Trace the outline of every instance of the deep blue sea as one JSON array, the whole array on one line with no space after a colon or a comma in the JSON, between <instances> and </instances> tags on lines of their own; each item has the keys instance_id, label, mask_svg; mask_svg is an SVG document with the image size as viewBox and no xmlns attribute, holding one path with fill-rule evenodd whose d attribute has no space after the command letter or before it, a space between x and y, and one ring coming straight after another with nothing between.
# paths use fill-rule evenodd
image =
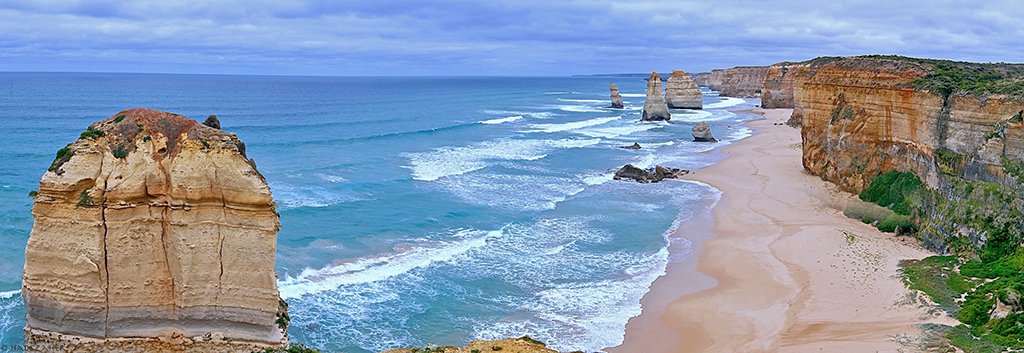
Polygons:
<instances>
[{"instance_id":1,"label":"deep blue sea","mask_svg":"<svg viewBox=\"0 0 1024 353\"><path fill-rule=\"evenodd\" d=\"M277 262L280 291L291 305L291 339L331 351L362 352L425 344L464 344L473 339L528 335L551 343L555 349L593 351L620 344L627 319L640 313L640 299L670 261L678 261L690 252L687 239L669 237L678 221L701 211L720 193L704 184L676 181L651 184L611 180L612 172L628 162L645 168L658 164L695 170L716 161L714 150L750 134L739 122L754 116L730 111L758 105L757 99L724 98L705 90L704 111L674 110L671 123L639 123L645 82L636 77L536 78L481 77L285 77L190 75L47 73L0 73L0 312L0 345L22 342L25 313L19 291L24 249L33 222L29 197L59 148L73 140L91 123L131 107L147 107L178 113L200 120L211 114L219 115L224 130L238 134L270 184L281 215ZM698 121L708 121L720 144L692 143L690 128ZM627 109L607 109L610 82L620 85ZM619 149L634 142L644 145L642 150Z\"/></svg>"}]
</instances>

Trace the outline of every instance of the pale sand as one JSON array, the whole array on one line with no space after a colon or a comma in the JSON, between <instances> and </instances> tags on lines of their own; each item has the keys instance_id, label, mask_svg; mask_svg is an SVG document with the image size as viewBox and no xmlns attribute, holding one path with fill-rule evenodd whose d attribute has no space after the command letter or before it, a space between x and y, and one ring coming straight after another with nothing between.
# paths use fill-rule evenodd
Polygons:
<instances>
[{"instance_id":1,"label":"pale sand","mask_svg":"<svg viewBox=\"0 0 1024 353\"><path fill-rule=\"evenodd\" d=\"M777 124L789 118L790 109L756 110L765 117L749 123L755 134L723 150L729 156L716 165L695 172L690 179L710 184L724 193L711 213L714 220L710 237L701 244L694 242L695 253L681 263L669 265L666 275L656 280L642 301L643 313L627 323L624 343L607 351L616 352L891 352L916 350L901 343L920 334L917 324L932 322L950 324L956 322L945 316L932 316L901 283L898 261L930 256L912 237L896 237L842 215L841 210L850 196L802 169L799 129ZM682 224L675 236L696 240L707 237L699 226L708 220L695 219Z\"/></svg>"}]
</instances>

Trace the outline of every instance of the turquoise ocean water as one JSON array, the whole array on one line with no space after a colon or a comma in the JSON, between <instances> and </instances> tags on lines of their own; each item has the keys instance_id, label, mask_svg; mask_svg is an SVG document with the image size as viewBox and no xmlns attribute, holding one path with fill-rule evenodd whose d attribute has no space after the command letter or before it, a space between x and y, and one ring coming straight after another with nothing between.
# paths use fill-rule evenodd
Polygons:
<instances>
[{"instance_id":1,"label":"turquoise ocean water","mask_svg":"<svg viewBox=\"0 0 1024 353\"><path fill-rule=\"evenodd\" d=\"M271 185L281 216L277 263L280 290L291 306L291 339L331 351L362 352L425 344L463 344L472 339L530 335L559 349L592 351L620 344L627 319L640 313L639 300L670 261L678 261L690 252L686 238L668 238L678 221L707 210L705 201L719 197L717 191L701 184L673 181L650 185L610 179L613 171L627 162L646 168L657 164L694 170L717 161L716 150L750 133L738 123L754 116L730 111L754 106L759 101L721 97L705 90L704 111L677 110L670 123L638 123L645 82L636 77L536 78L476 77L291 77L46 73L0 73L0 276L0 345L23 341L24 311L19 291L25 246L32 225L30 193L58 149L76 138L87 125L130 107L148 107L186 115L198 120L217 113L225 130L237 133ZM691 143L690 128L698 121L708 121L720 144ZM618 83L627 106L624 110L606 109L609 83ZM635 141L644 146L640 151L617 148Z\"/></svg>"}]
</instances>

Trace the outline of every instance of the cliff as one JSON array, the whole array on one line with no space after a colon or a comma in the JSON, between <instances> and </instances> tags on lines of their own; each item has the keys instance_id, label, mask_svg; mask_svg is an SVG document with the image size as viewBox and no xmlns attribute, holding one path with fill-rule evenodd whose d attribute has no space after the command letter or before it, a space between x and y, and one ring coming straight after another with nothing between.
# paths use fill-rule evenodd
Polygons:
<instances>
[{"instance_id":1,"label":"cliff","mask_svg":"<svg viewBox=\"0 0 1024 353\"><path fill-rule=\"evenodd\" d=\"M662 82L658 73L652 72L648 79L646 94L646 100L642 112L642 121L653 121L670 120L671 116L669 112L662 86Z\"/></svg>"},{"instance_id":2,"label":"cliff","mask_svg":"<svg viewBox=\"0 0 1024 353\"><path fill-rule=\"evenodd\" d=\"M794 87L795 77L808 74L810 68L810 64L799 62L784 62L774 64L768 67L763 81L761 87L761 106L766 109L783 108L794 108Z\"/></svg>"},{"instance_id":3,"label":"cliff","mask_svg":"<svg viewBox=\"0 0 1024 353\"><path fill-rule=\"evenodd\" d=\"M681 70L675 70L670 75L666 84L666 100L669 108L690 109L702 109L702 94L698 86L692 79L690 75Z\"/></svg>"},{"instance_id":4,"label":"cliff","mask_svg":"<svg viewBox=\"0 0 1024 353\"><path fill-rule=\"evenodd\" d=\"M718 69L712 70L707 79L706 86L713 90L719 91L722 96L741 97L759 97L763 81L768 70L767 66L739 66L727 69Z\"/></svg>"},{"instance_id":5,"label":"cliff","mask_svg":"<svg viewBox=\"0 0 1024 353\"><path fill-rule=\"evenodd\" d=\"M700 73L692 74L692 78L695 83L699 86L708 86L708 82L711 74L710 72L704 72Z\"/></svg>"},{"instance_id":6,"label":"cliff","mask_svg":"<svg viewBox=\"0 0 1024 353\"><path fill-rule=\"evenodd\" d=\"M268 184L245 154L244 145L236 136L176 114L146 109L130 109L91 125L78 139L60 150L49 170L43 175L33 209L34 223L26 249L22 291L27 311L26 350L41 352L245 352L286 345L287 308L278 295L274 265L278 217Z\"/></svg>"},{"instance_id":7,"label":"cliff","mask_svg":"<svg viewBox=\"0 0 1024 353\"><path fill-rule=\"evenodd\" d=\"M912 172L924 181L931 193L916 202L920 208L921 237L932 247L943 252L951 250L974 252L1001 236L1019 236L1024 225L1019 219L1024 207L1021 197L1024 178L1024 130L1020 114L1024 107L1024 65L981 64L882 56L845 58L819 58L803 63L808 67L794 78L795 116L802 116L803 165L810 172L854 194L864 190L876 176L892 171ZM965 214L951 214L961 200L975 206ZM989 190L975 198L978 190Z\"/></svg>"}]
</instances>

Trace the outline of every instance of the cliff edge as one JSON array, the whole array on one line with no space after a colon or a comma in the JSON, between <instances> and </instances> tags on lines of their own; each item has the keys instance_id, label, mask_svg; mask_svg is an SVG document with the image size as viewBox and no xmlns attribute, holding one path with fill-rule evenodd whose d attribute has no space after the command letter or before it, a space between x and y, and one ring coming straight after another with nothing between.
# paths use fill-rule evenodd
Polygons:
<instances>
[{"instance_id":1,"label":"cliff edge","mask_svg":"<svg viewBox=\"0 0 1024 353\"><path fill-rule=\"evenodd\" d=\"M245 153L244 145L236 136L176 114L147 109L129 109L92 125L76 140L60 150L49 170L43 175L32 212L35 220L26 249L22 292L27 310L26 349L33 352L244 352L287 346L287 307L279 297L274 266L278 216L269 186Z\"/></svg>"}]
</instances>

